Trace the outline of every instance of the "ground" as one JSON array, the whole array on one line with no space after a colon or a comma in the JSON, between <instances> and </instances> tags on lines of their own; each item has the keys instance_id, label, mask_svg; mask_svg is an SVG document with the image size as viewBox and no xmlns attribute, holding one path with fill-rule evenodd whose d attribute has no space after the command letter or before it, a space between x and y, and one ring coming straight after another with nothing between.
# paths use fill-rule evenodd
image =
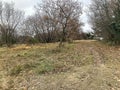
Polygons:
<instances>
[{"instance_id":1,"label":"ground","mask_svg":"<svg viewBox=\"0 0 120 90\"><path fill-rule=\"evenodd\" d=\"M60 48L57 47L58 43L41 44L33 45L14 45L14 46L10 48L2 47L0 49L0 90L120 90L120 47L118 46L110 46L106 44L97 41L91 40L83 40L79 41L73 41L75 42L69 44L65 43L64 47Z\"/></svg>"}]
</instances>

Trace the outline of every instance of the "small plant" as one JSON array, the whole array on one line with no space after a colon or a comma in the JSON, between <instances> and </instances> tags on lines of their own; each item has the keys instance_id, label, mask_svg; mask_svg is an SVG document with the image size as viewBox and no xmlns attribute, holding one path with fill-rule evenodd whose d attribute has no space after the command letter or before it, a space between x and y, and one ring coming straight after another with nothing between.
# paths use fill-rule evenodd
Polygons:
<instances>
[{"instance_id":1,"label":"small plant","mask_svg":"<svg viewBox=\"0 0 120 90\"><path fill-rule=\"evenodd\" d=\"M62 48L57 47L57 48L54 49L50 52L54 53L58 53L62 52Z\"/></svg>"},{"instance_id":2,"label":"small plant","mask_svg":"<svg viewBox=\"0 0 120 90\"><path fill-rule=\"evenodd\" d=\"M12 69L11 68L10 74L11 76L16 75L18 75L22 70L22 66L19 65L17 66Z\"/></svg>"},{"instance_id":3,"label":"small plant","mask_svg":"<svg viewBox=\"0 0 120 90\"><path fill-rule=\"evenodd\" d=\"M23 69L25 70L28 70L36 67L37 64L33 63L27 63L23 65Z\"/></svg>"},{"instance_id":4,"label":"small plant","mask_svg":"<svg viewBox=\"0 0 120 90\"><path fill-rule=\"evenodd\" d=\"M52 72L54 68L52 63L47 61L42 61L38 67L36 68L36 72L39 74L43 74L47 73Z\"/></svg>"},{"instance_id":5,"label":"small plant","mask_svg":"<svg viewBox=\"0 0 120 90\"><path fill-rule=\"evenodd\" d=\"M65 63L58 62L44 61L43 61L37 66L39 67L35 68L36 70L35 71L39 74L50 74L51 72L51 74L65 72L69 70L71 68L65 65L63 64Z\"/></svg>"},{"instance_id":6,"label":"small plant","mask_svg":"<svg viewBox=\"0 0 120 90\"><path fill-rule=\"evenodd\" d=\"M26 70L24 71L30 70L37 67L37 64L33 63L25 63L27 64L15 66L12 70L11 68L10 74L11 76L20 74L21 71Z\"/></svg>"}]
</instances>

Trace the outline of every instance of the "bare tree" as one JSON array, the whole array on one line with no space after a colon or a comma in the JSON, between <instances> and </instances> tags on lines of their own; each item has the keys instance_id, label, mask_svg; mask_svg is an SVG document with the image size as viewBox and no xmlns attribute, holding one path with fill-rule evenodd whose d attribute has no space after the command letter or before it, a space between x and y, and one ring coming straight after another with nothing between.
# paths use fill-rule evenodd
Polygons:
<instances>
[{"instance_id":1,"label":"bare tree","mask_svg":"<svg viewBox=\"0 0 120 90\"><path fill-rule=\"evenodd\" d=\"M25 20L25 24L24 24L26 28L25 29L26 32L30 33L41 42L45 42L50 43L48 42L60 41L59 47L60 46L62 46L63 42L67 40L68 38L72 38L76 36L78 36L77 35L81 29L81 26L84 24L80 21L80 17L82 13L82 8L81 3L76 0L42 0L42 2L38 4L35 8L36 8L36 12L35 15L29 17Z\"/></svg>"},{"instance_id":2,"label":"bare tree","mask_svg":"<svg viewBox=\"0 0 120 90\"><path fill-rule=\"evenodd\" d=\"M55 40L56 41L54 37L55 35L55 29L54 31L53 23L51 22L50 18L45 15L39 14L41 15L38 14L34 14L36 15L31 16L26 19L24 23L25 27L24 32L25 30L24 35L26 32L27 36L29 33L30 37L31 35L35 37L39 42L43 42L47 43L52 42Z\"/></svg>"},{"instance_id":3,"label":"bare tree","mask_svg":"<svg viewBox=\"0 0 120 90\"><path fill-rule=\"evenodd\" d=\"M76 0L45 0L47 1L43 0L41 4L37 4L39 5L36 7L38 12L41 14L41 11L43 15L48 18L50 23L48 24L47 24L48 26L51 22L52 23L52 27L54 27L53 29L56 30L58 30L58 32L61 32L60 37L60 42L59 46L60 44L60 47L65 40L66 42L67 34L70 30L66 30L68 29L72 29L70 27L70 21L75 21L79 23L82 23L78 20L80 20L80 17L82 13L82 8L81 3ZM51 28L51 27L50 25L49 29ZM78 28L75 29L79 30ZM81 24L77 25L80 26L80 25Z\"/></svg>"},{"instance_id":4,"label":"bare tree","mask_svg":"<svg viewBox=\"0 0 120 90\"><path fill-rule=\"evenodd\" d=\"M93 26L93 28L95 31L96 35L104 38L105 39L103 40L116 42L120 41L120 40L118 40L120 35L119 32L118 33L115 27L117 27L119 24L118 23L120 19L119 12L120 11L119 7L120 3L119 0L113 0L115 1L111 0L93 0L92 3L92 5L90 7L90 16L91 22Z\"/></svg>"},{"instance_id":5,"label":"bare tree","mask_svg":"<svg viewBox=\"0 0 120 90\"><path fill-rule=\"evenodd\" d=\"M72 20L74 19L70 19L68 22L68 25L66 29L67 35L66 34L67 41L72 42L72 41L77 39L81 37L79 36L81 31L82 31L82 30L81 26L85 25L81 22L80 23L78 19Z\"/></svg>"},{"instance_id":6,"label":"bare tree","mask_svg":"<svg viewBox=\"0 0 120 90\"><path fill-rule=\"evenodd\" d=\"M1 2L0 7L0 29L2 41L3 42L9 46L14 42L15 36L17 32L17 27L18 27L20 23L23 18L23 14L24 15L22 11L18 10L17 11L14 7L14 3L6 3L2 4Z\"/></svg>"}]
</instances>

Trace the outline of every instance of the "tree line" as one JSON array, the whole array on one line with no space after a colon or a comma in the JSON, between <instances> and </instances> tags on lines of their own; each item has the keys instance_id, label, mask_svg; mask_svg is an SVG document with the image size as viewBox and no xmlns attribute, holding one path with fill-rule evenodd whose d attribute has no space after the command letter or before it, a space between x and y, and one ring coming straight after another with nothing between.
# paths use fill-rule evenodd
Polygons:
<instances>
[{"instance_id":1,"label":"tree line","mask_svg":"<svg viewBox=\"0 0 120 90\"><path fill-rule=\"evenodd\" d=\"M90 18L90 22L92 25L96 36L101 37L105 40L105 41L110 42L113 44L120 44L120 0L92 0L92 3L90 7L89 8L90 12L89 13Z\"/></svg>"},{"instance_id":2,"label":"tree line","mask_svg":"<svg viewBox=\"0 0 120 90\"><path fill-rule=\"evenodd\" d=\"M96 37L102 37L105 41L109 41L119 45L120 41L120 1L118 0L92 0L92 3L89 8L89 17L90 23L92 26L93 31L94 29L94 36L90 34L86 34L82 32L82 27L84 24L81 20L81 16L83 13L83 7L82 3L77 0L43 0L35 6L35 14L25 17L25 12L15 8L14 3L6 3L0 2L0 45L4 45L11 46L12 44L19 43L30 43L32 44L37 43L41 43L60 42L59 45L62 46L63 42L69 41L70 42L73 40L84 38L82 39L91 39L95 36Z\"/></svg>"},{"instance_id":3,"label":"tree line","mask_svg":"<svg viewBox=\"0 0 120 90\"><path fill-rule=\"evenodd\" d=\"M82 6L80 2L76 0L42 0L42 2L38 3L35 7L35 14L26 18L24 18L24 12L17 9L16 10L13 3L4 3L0 2L0 40L1 44L6 44L9 46L12 44L16 43L31 42L29 43L38 42L48 43L51 42L55 42L59 41L61 46L62 44L62 42L69 41L69 40L78 39L80 35L81 27L83 24L80 19L80 17L82 14Z\"/></svg>"}]
</instances>

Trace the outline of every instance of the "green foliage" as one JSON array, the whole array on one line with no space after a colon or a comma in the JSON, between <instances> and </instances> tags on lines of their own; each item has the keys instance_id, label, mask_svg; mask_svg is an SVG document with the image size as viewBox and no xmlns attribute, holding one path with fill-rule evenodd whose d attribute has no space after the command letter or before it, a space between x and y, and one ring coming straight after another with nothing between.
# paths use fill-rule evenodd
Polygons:
<instances>
[{"instance_id":1,"label":"green foliage","mask_svg":"<svg viewBox=\"0 0 120 90\"><path fill-rule=\"evenodd\" d=\"M32 36L28 41L29 44L34 44L39 42L36 38L32 38Z\"/></svg>"},{"instance_id":2,"label":"green foliage","mask_svg":"<svg viewBox=\"0 0 120 90\"><path fill-rule=\"evenodd\" d=\"M54 62L50 61L46 60L48 61L42 61L39 65L38 64L36 68L34 68L37 74L48 74L59 73L68 71L70 68L69 66L64 65L64 63L62 62L58 62L60 61Z\"/></svg>"},{"instance_id":3,"label":"green foliage","mask_svg":"<svg viewBox=\"0 0 120 90\"><path fill-rule=\"evenodd\" d=\"M52 63L48 61L42 61L37 67L36 69L35 67L35 71L39 74L43 74L48 73L53 71L54 67Z\"/></svg>"},{"instance_id":4,"label":"green foliage","mask_svg":"<svg viewBox=\"0 0 120 90\"><path fill-rule=\"evenodd\" d=\"M111 40L110 39L111 43L116 44L120 44L120 23L116 23L118 22L114 23L111 24L112 28L112 34L113 36Z\"/></svg>"}]
</instances>

